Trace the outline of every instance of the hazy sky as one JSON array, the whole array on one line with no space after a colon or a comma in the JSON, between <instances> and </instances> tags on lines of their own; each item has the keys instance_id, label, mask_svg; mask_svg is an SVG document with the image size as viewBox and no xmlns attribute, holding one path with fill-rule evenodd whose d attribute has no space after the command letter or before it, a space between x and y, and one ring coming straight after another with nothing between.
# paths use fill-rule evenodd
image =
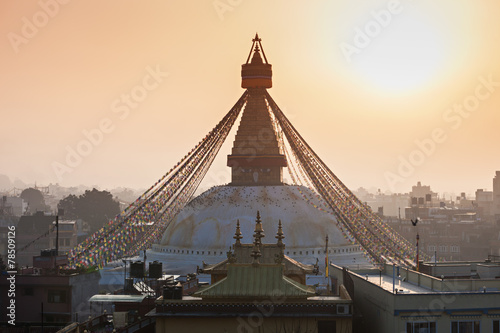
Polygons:
<instances>
[{"instance_id":1,"label":"hazy sky","mask_svg":"<svg viewBox=\"0 0 500 333\"><path fill-rule=\"evenodd\" d=\"M268 91L312 147L348 187L355 189L361 186L407 193L418 180L438 191L474 192L477 188L491 189L495 170L500 170L500 1L492 0L313 1L287 1L209 0L205 1L55 0L25 1L0 1L0 101L1 123L0 130L1 174L40 184L121 186L146 188L163 175L211 130L242 94L240 70L247 57L255 31L259 33L268 59L273 66L273 88ZM234 137L231 133L202 186L230 182L229 170L225 165Z\"/></svg>"}]
</instances>

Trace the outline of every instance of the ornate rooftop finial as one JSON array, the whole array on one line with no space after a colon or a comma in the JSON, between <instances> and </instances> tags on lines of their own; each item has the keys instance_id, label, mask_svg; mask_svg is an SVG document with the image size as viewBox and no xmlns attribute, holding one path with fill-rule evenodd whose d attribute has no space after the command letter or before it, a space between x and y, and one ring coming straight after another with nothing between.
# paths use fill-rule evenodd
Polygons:
<instances>
[{"instance_id":1,"label":"ornate rooftop finial","mask_svg":"<svg viewBox=\"0 0 500 333\"><path fill-rule=\"evenodd\" d=\"M260 246L261 248L262 243L261 239L265 236L260 217L260 212L258 211L257 210L256 223L254 234L254 243L253 249L251 255L254 259L252 264L257 265L260 263L259 258L262 256L261 251Z\"/></svg>"},{"instance_id":2,"label":"ornate rooftop finial","mask_svg":"<svg viewBox=\"0 0 500 333\"><path fill-rule=\"evenodd\" d=\"M284 247L283 239L285 238L282 228L282 224L281 220L279 220L279 224L277 234L275 237L277 240L277 242L278 246L283 247Z\"/></svg>"},{"instance_id":3,"label":"ornate rooftop finial","mask_svg":"<svg viewBox=\"0 0 500 333\"><path fill-rule=\"evenodd\" d=\"M257 211L256 223L255 227L254 236L253 234L255 241L253 242L258 244L258 245L262 244L261 238L265 237L265 236L261 221L260 217L260 213L261 212Z\"/></svg>"},{"instance_id":4,"label":"ornate rooftop finial","mask_svg":"<svg viewBox=\"0 0 500 333\"><path fill-rule=\"evenodd\" d=\"M242 238L242 233L241 233L239 220L238 218L236 229L235 236L232 237L236 240L235 245L241 245L241 241L240 241L243 237Z\"/></svg>"}]
</instances>

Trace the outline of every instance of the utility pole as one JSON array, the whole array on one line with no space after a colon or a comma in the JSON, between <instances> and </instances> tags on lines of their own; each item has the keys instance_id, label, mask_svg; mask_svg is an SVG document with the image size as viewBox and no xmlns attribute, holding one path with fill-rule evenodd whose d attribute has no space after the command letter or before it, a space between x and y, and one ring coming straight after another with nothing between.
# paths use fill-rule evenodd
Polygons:
<instances>
[{"instance_id":1,"label":"utility pole","mask_svg":"<svg viewBox=\"0 0 500 333\"><path fill-rule=\"evenodd\" d=\"M416 227L417 234L416 235L416 271L419 271L419 238L418 227L417 225L420 220L420 219L418 216L415 220L411 220L412 225L415 227Z\"/></svg>"},{"instance_id":2,"label":"utility pole","mask_svg":"<svg viewBox=\"0 0 500 333\"><path fill-rule=\"evenodd\" d=\"M126 259L122 259L122 263L123 262L125 266L124 275L124 294L126 294L126 281L127 267L127 263Z\"/></svg>"},{"instance_id":3,"label":"utility pole","mask_svg":"<svg viewBox=\"0 0 500 333\"><path fill-rule=\"evenodd\" d=\"M417 228L416 243L416 252L417 250L416 259L417 263L416 267L417 273L419 270L419 237L418 230Z\"/></svg>"},{"instance_id":4,"label":"utility pole","mask_svg":"<svg viewBox=\"0 0 500 333\"><path fill-rule=\"evenodd\" d=\"M55 245L56 253L55 251L56 256L58 256L59 234L59 217L57 213L56 218L56 225L55 223L56 229L56 236Z\"/></svg>"},{"instance_id":5,"label":"utility pole","mask_svg":"<svg viewBox=\"0 0 500 333\"><path fill-rule=\"evenodd\" d=\"M328 235L326 235L326 239L325 254L325 276L327 279L327 292L330 293L329 275L329 269L328 248Z\"/></svg>"},{"instance_id":6,"label":"utility pole","mask_svg":"<svg viewBox=\"0 0 500 333\"><path fill-rule=\"evenodd\" d=\"M56 256L58 256L59 244L59 215L63 216L64 214L64 209L59 208L57 213L56 216L56 239L55 243L56 251Z\"/></svg>"}]
</instances>

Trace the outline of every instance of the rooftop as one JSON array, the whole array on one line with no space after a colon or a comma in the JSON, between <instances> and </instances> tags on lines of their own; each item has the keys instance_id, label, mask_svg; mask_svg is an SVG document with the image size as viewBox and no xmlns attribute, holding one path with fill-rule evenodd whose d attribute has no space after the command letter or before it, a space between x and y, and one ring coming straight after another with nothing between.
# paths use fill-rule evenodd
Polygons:
<instances>
[{"instance_id":1,"label":"rooftop","mask_svg":"<svg viewBox=\"0 0 500 333\"><path fill-rule=\"evenodd\" d=\"M242 298L249 297L253 298L266 297L271 297L304 298L315 295L314 287L303 285L283 275L284 266L280 264L230 264L228 267L228 273L227 277L218 282L196 292L194 296L200 296L206 298Z\"/></svg>"},{"instance_id":2,"label":"rooftop","mask_svg":"<svg viewBox=\"0 0 500 333\"><path fill-rule=\"evenodd\" d=\"M350 270L354 275L375 285L391 293L398 294L411 294L448 293L500 293L500 280L497 278L491 278L491 274L486 278L474 278L469 275L469 278L448 276L437 277L405 268L398 268L390 264L386 264L383 270L374 269L360 270ZM463 263L460 265L450 265L446 266L454 269L461 267L469 267L469 272L471 267ZM478 271L489 265L481 264L477 264ZM500 271L500 266L494 263L491 268ZM338 269L342 268L334 265Z\"/></svg>"}]
</instances>

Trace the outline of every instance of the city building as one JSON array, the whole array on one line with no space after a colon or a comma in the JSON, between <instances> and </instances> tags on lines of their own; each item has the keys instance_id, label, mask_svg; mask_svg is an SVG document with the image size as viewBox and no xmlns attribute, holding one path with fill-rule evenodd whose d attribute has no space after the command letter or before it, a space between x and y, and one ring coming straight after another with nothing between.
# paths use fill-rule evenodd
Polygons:
<instances>
[{"instance_id":1,"label":"city building","mask_svg":"<svg viewBox=\"0 0 500 333\"><path fill-rule=\"evenodd\" d=\"M15 289L16 321L19 325L28 324L39 324L43 321L46 325L55 324L63 325L71 321L83 321L91 314L88 301L90 297L98 292L100 275L97 270L91 269L87 271L69 270L60 269L67 264L67 255L57 255L54 250L43 250L40 255L33 258L33 266L25 268L20 268L15 276ZM1 304L8 303L9 274L1 274L0 279ZM0 316L7 319L6 306L2 306L0 310Z\"/></svg>"},{"instance_id":2,"label":"city building","mask_svg":"<svg viewBox=\"0 0 500 333\"><path fill-rule=\"evenodd\" d=\"M494 215L493 210L493 191L486 191L482 189L477 189L475 195L475 204L477 208L477 212L482 220L490 220L491 223L494 220L489 218Z\"/></svg>"},{"instance_id":3,"label":"city building","mask_svg":"<svg viewBox=\"0 0 500 333\"><path fill-rule=\"evenodd\" d=\"M401 235L416 245L416 236L419 235L419 250L438 261L475 260L483 260L490 255L498 255L498 242L500 235L500 228L487 222L481 221L477 219L475 214L459 214L450 220L446 218L432 218L420 219L415 227L410 220L387 219L386 222Z\"/></svg>"},{"instance_id":4,"label":"city building","mask_svg":"<svg viewBox=\"0 0 500 333\"><path fill-rule=\"evenodd\" d=\"M58 222L59 234L57 237L57 231L55 227L55 220L50 228L49 239L49 248L56 248L56 239L58 238L59 253L66 253L73 248L87 237L90 232L90 227L85 223L81 220L72 221L68 220L63 220Z\"/></svg>"},{"instance_id":5,"label":"city building","mask_svg":"<svg viewBox=\"0 0 500 333\"><path fill-rule=\"evenodd\" d=\"M37 212L32 215L25 215L20 218L16 228L16 247L17 251L16 256L16 263L20 266L27 266L31 265L33 261L33 257L39 255L41 250L49 248L49 231L55 222L57 216L51 215L46 215L42 212Z\"/></svg>"},{"instance_id":6,"label":"city building","mask_svg":"<svg viewBox=\"0 0 500 333\"><path fill-rule=\"evenodd\" d=\"M422 185L420 181L416 184L418 185L412 186L411 192L409 193L411 202L411 205L417 205L429 207L439 207L440 201L437 193L431 191L430 186Z\"/></svg>"},{"instance_id":7,"label":"city building","mask_svg":"<svg viewBox=\"0 0 500 333\"><path fill-rule=\"evenodd\" d=\"M360 188L355 193L356 195L361 201L366 203L373 211L378 213L382 217L402 218L402 219L406 218L406 207L408 207L410 200L409 194L400 194L402 193L390 194L382 193L379 191L375 194L369 193L364 189Z\"/></svg>"},{"instance_id":8,"label":"city building","mask_svg":"<svg viewBox=\"0 0 500 333\"><path fill-rule=\"evenodd\" d=\"M500 171L496 171L496 174L493 180L493 213L495 217L495 220L498 224L500 220Z\"/></svg>"},{"instance_id":9,"label":"city building","mask_svg":"<svg viewBox=\"0 0 500 333\"><path fill-rule=\"evenodd\" d=\"M460 333L498 332L500 316L500 263L488 261L481 263L441 263L421 265L422 270L432 271L437 277L405 268L400 268L387 263L382 269L350 270L332 264L330 272L333 278L344 285L353 299L356 310L361 317L355 324L354 331L381 333L395 332Z\"/></svg>"},{"instance_id":10,"label":"city building","mask_svg":"<svg viewBox=\"0 0 500 333\"><path fill-rule=\"evenodd\" d=\"M464 192L453 201L439 201L439 205L436 204L437 195L430 190L430 186L422 186L420 182L416 186L412 186L411 199L405 213L407 219L397 219L386 217L385 221L400 234L408 240L416 244L416 236L419 235L420 251L439 261L446 260L482 260L490 255L499 255L500 229L500 224L495 223L493 215L493 192L481 189L477 189L475 198L467 198ZM414 221L419 220L416 226L411 225Z\"/></svg>"},{"instance_id":11,"label":"city building","mask_svg":"<svg viewBox=\"0 0 500 333\"><path fill-rule=\"evenodd\" d=\"M2 200L0 203L0 210L5 214L16 216L21 216L25 214L28 208L28 203L24 201L25 200L20 197L6 196L2 196Z\"/></svg>"}]
</instances>

